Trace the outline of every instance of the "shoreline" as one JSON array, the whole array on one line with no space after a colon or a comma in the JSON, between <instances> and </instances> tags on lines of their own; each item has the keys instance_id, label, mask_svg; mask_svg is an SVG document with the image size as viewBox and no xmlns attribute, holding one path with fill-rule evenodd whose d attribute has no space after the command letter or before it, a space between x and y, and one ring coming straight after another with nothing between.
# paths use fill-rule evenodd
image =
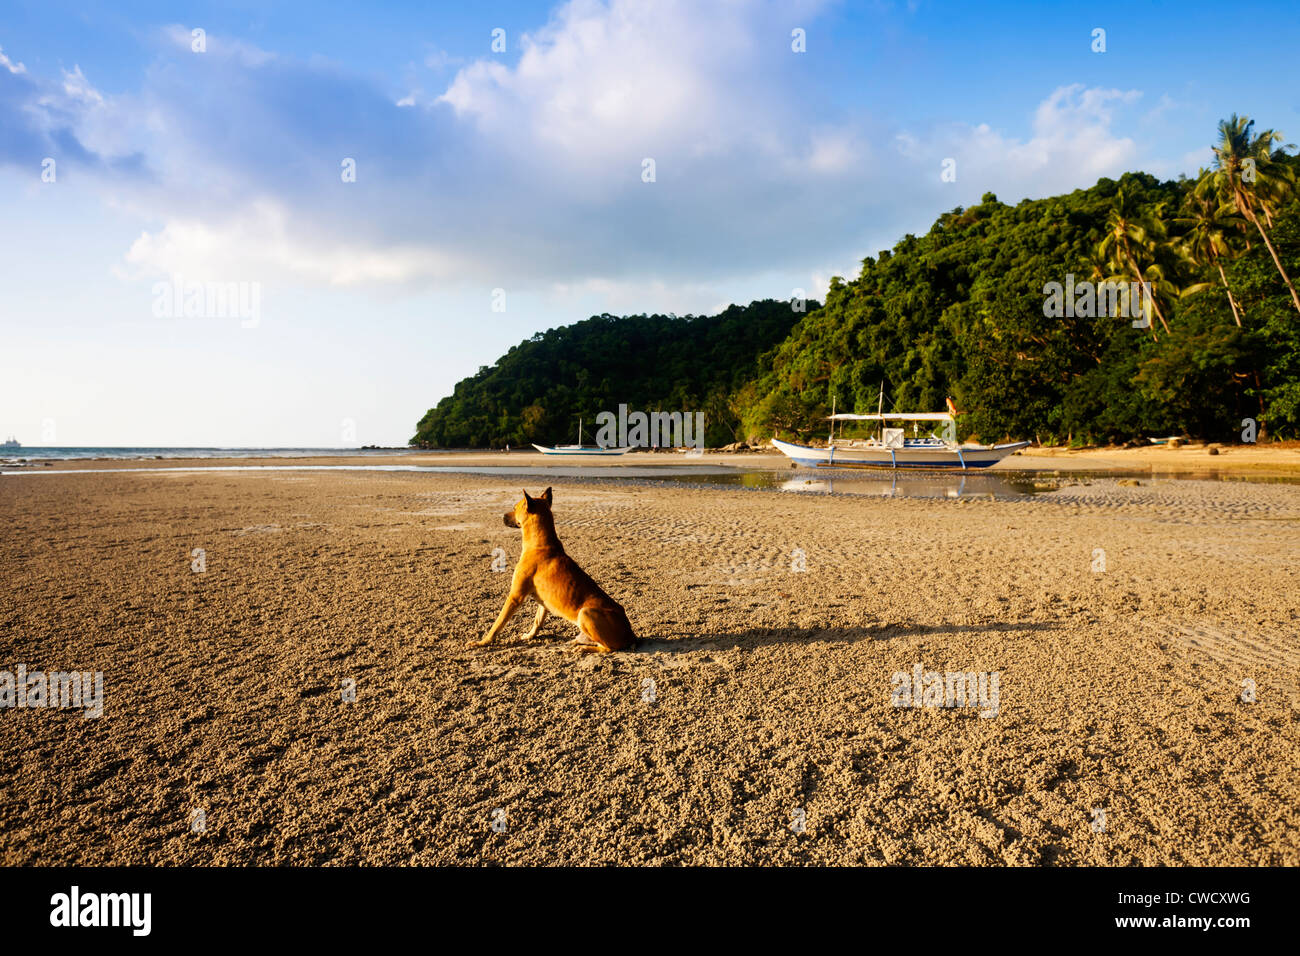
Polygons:
<instances>
[{"instance_id":1,"label":"shoreline","mask_svg":"<svg viewBox=\"0 0 1300 956\"><path fill-rule=\"evenodd\" d=\"M291 456L275 454L222 457L33 459L0 465L0 471L14 474L52 471L165 469L169 470L244 467L300 468L326 466L430 466L448 469L498 467L525 468L544 474L547 470L580 468L596 474L602 469L631 468L727 468L742 471L791 471L791 461L774 451L704 453L698 456L666 452L634 452L614 458L598 456L557 458L532 451L462 451L432 452L415 449L403 452L336 455ZM972 470L971 474L1088 474L1121 477L1161 476L1207 478L1227 477L1300 479L1300 447L1234 445L1218 447L1218 454L1211 454L1211 445L1193 444L1174 449L1167 446L1080 449L1032 448L1018 452L992 468ZM890 474L890 469L836 469L863 474ZM958 474L952 470L914 474Z\"/></svg>"}]
</instances>

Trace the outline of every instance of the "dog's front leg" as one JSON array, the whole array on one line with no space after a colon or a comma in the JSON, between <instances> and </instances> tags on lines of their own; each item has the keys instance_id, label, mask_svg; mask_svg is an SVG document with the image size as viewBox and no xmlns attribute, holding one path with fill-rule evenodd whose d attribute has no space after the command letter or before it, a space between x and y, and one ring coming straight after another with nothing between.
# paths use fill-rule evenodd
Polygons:
<instances>
[{"instance_id":1,"label":"dog's front leg","mask_svg":"<svg viewBox=\"0 0 1300 956\"><path fill-rule=\"evenodd\" d=\"M472 642L470 646L484 646L492 643L496 637L523 602L525 595L512 590L507 599L498 617L485 637L480 641Z\"/></svg>"},{"instance_id":2,"label":"dog's front leg","mask_svg":"<svg viewBox=\"0 0 1300 956\"><path fill-rule=\"evenodd\" d=\"M540 629L547 618L548 614L546 607L542 604L539 608L531 629L525 637L525 640L530 640L537 636Z\"/></svg>"}]
</instances>

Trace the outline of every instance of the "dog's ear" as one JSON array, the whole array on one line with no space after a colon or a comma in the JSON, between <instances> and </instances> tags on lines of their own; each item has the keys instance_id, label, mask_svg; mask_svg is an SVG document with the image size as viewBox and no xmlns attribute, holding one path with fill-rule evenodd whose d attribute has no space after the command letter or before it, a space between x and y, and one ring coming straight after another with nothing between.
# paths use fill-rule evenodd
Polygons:
<instances>
[{"instance_id":1,"label":"dog's ear","mask_svg":"<svg viewBox=\"0 0 1300 956\"><path fill-rule=\"evenodd\" d=\"M540 497L544 501L549 505L552 500L552 490L549 486L543 493Z\"/></svg>"},{"instance_id":2,"label":"dog's ear","mask_svg":"<svg viewBox=\"0 0 1300 956\"><path fill-rule=\"evenodd\" d=\"M531 511L533 510L534 499L533 499L524 488L523 494L526 505L526 510Z\"/></svg>"}]
</instances>

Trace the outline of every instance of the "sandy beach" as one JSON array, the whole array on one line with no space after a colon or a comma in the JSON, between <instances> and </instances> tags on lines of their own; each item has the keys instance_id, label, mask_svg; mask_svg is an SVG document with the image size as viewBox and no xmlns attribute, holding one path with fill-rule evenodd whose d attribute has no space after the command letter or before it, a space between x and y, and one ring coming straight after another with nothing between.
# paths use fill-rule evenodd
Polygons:
<instances>
[{"instance_id":1,"label":"sandy beach","mask_svg":"<svg viewBox=\"0 0 1300 956\"><path fill-rule=\"evenodd\" d=\"M633 654L574 655L571 626L555 620L526 644L527 608L494 648L467 648L489 628L507 588L519 536L501 521L524 482L495 476L337 471L22 475L1 477L0 669L103 671L104 716L48 708L0 710L0 864L727 864L1300 865L1300 487L1285 484L1163 479L1099 478L1020 500L874 498L554 479L555 517L565 547L625 608L643 643ZM973 706L897 706L898 677L924 671L996 675L997 699ZM1207 461L1216 469L1255 453L1235 448ZM1192 449L1142 451L1191 462ZM749 468L773 456L721 456ZM62 463L47 472L103 463Z\"/></svg>"}]
</instances>

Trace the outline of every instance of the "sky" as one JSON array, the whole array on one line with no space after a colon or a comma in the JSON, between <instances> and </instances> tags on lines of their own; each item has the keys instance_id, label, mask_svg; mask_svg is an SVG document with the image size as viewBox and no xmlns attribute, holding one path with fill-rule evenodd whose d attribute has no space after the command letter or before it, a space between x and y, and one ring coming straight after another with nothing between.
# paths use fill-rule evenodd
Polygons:
<instances>
[{"instance_id":1,"label":"sky","mask_svg":"<svg viewBox=\"0 0 1300 956\"><path fill-rule=\"evenodd\" d=\"M0 429L29 446L347 447L406 444L421 416L460 381L532 334L602 313L712 314L731 303L824 293L832 276L856 277L861 261L991 191L1006 203L1065 192L1137 169L1170 179L1208 165L1217 121L1235 111L1300 140L1300 85L1292 80L1300 23L1289 3L1051 3L579 0L567 3L81 2L3 0L0 22Z\"/></svg>"}]
</instances>

